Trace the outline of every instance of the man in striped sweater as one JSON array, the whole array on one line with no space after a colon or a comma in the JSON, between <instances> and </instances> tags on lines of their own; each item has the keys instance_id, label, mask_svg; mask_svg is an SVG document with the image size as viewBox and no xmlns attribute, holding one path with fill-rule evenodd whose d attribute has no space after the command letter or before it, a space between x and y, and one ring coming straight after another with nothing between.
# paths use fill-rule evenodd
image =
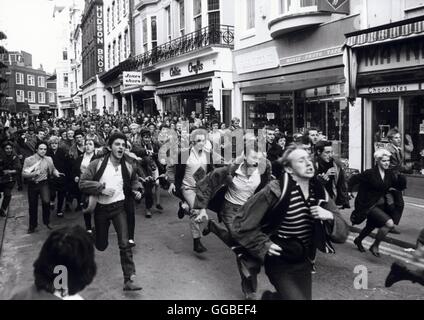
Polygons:
<instances>
[{"instance_id":1,"label":"man in striped sweater","mask_svg":"<svg viewBox=\"0 0 424 320\"><path fill-rule=\"evenodd\" d=\"M262 298L267 299L302 300L312 300L312 289L311 264L310 257L314 256L316 249L326 253L335 253L330 241L341 244L346 241L348 234L348 226L339 213L337 207L328 195L324 188L314 177L315 171L311 157L303 148L294 145L287 148L281 161L285 172L279 180L273 180L264 188L245 203L239 210L231 226L231 233L234 239L243 246L254 256L264 262L265 271L270 281L276 289L277 293L265 292Z\"/></svg>"}]
</instances>

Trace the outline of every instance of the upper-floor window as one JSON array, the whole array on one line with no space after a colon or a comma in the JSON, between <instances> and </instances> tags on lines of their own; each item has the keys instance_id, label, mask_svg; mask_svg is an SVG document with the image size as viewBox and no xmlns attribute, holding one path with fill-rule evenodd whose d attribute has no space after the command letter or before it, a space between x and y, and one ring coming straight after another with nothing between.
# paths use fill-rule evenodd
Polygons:
<instances>
[{"instance_id":1,"label":"upper-floor window","mask_svg":"<svg viewBox=\"0 0 424 320\"><path fill-rule=\"evenodd\" d=\"M127 12L127 0L122 0L122 8L123 16L126 16Z\"/></svg>"},{"instance_id":2,"label":"upper-floor window","mask_svg":"<svg viewBox=\"0 0 424 320\"><path fill-rule=\"evenodd\" d=\"M111 46L109 43L108 47L107 58L108 67L110 70L111 66Z\"/></svg>"},{"instance_id":3,"label":"upper-floor window","mask_svg":"<svg viewBox=\"0 0 424 320\"><path fill-rule=\"evenodd\" d=\"M16 84L20 84L23 85L24 83L24 74L22 73L16 72Z\"/></svg>"},{"instance_id":4,"label":"upper-floor window","mask_svg":"<svg viewBox=\"0 0 424 320\"><path fill-rule=\"evenodd\" d=\"M64 73L63 76L63 86L64 88L68 88L69 84L69 78L68 73Z\"/></svg>"},{"instance_id":5,"label":"upper-floor window","mask_svg":"<svg viewBox=\"0 0 424 320\"><path fill-rule=\"evenodd\" d=\"M202 26L202 14L201 1L203 0L193 0L193 11L194 23L194 27L195 31L200 30Z\"/></svg>"},{"instance_id":6,"label":"upper-floor window","mask_svg":"<svg viewBox=\"0 0 424 320\"><path fill-rule=\"evenodd\" d=\"M144 52L147 52L148 50L148 37L147 22L147 18L146 18L142 20L143 42L143 46Z\"/></svg>"},{"instance_id":7,"label":"upper-floor window","mask_svg":"<svg viewBox=\"0 0 424 320\"><path fill-rule=\"evenodd\" d=\"M279 3L280 14L296 13L305 11L314 10L315 12L317 4L318 0L279 0L280 4Z\"/></svg>"},{"instance_id":8,"label":"upper-floor window","mask_svg":"<svg viewBox=\"0 0 424 320\"><path fill-rule=\"evenodd\" d=\"M124 54L124 59L126 59L127 58L129 54L128 50L129 36L128 29L126 29L124 33L124 42L123 46Z\"/></svg>"},{"instance_id":9,"label":"upper-floor window","mask_svg":"<svg viewBox=\"0 0 424 320\"><path fill-rule=\"evenodd\" d=\"M112 46L112 67L116 66L115 65L116 53L116 40L114 40Z\"/></svg>"},{"instance_id":10,"label":"upper-floor window","mask_svg":"<svg viewBox=\"0 0 424 320\"><path fill-rule=\"evenodd\" d=\"M38 76L38 87L45 87L45 77L42 76Z\"/></svg>"},{"instance_id":11,"label":"upper-floor window","mask_svg":"<svg viewBox=\"0 0 424 320\"><path fill-rule=\"evenodd\" d=\"M45 93L43 92L38 92L38 103L45 103Z\"/></svg>"},{"instance_id":12,"label":"upper-floor window","mask_svg":"<svg viewBox=\"0 0 424 320\"><path fill-rule=\"evenodd\" d=\"M219 26L220 24L220 8L219 1L221 0L208 0L208 22L209 26Z\"/></svg>"},{"instance_id":13,"label":"upper-floor window","mask_svg":"<svg viewBox=\"0 0 424 320\"><path fill-rule=\"evenodd\" d=\"M64 49L63 52L63 60L68 60L68 54L67 49Z\"/></svg>"},{"instance_id":14,"label":"upper-floor window","mask_svg":"<svg viewBox=\"0 0 424 320\"><path fill-rule=\"evenodd\" d=\"M122 37L123 36L119 35L118 40L118 44L117 48L118 52L117 57L118 57L117 61L118 65L121 61L121 57Z\"/></svg>"},{"instance_id":15,"label":"upper-floor window","mask_svg":"<svg viewBox=\"0 0 424 320\"><path fill-rule=\"evenodd\" d=\"M246 27L248 30L251 29L255 28L255 0L246 0Z\"/></svg>"},{"instance_id":16,"label":"upper-floor window","mask_svg":"<svg viewBox=\"0 0 424 320\"><path fill-rule=\"evenodd\" d=\"M107 17L106 21L107 29L108 34L110 31L110 17L111 19L110 14L110 8L107 8Z\"/></svg>"},{"instance_id":17,"label":"upper-floor window","mask_svg":"<svg viewBox=\"0 0 424 320\"><path fill-rule=\"evenodd\" d=\"M55 94L52 92L48 92L48 99L49 101L47 102L51 103L54 103L55 101Z\"/></svg>"},{"instance_id":18,"label":"upper-floor window","mask_svg":"<svg viewBox=\"0 0 424 320\"><path fill-rule=\"evenodd\" d=\"M116 8L117 14L117 21L119 22L121 17L120 16L120 11L121 9L120 4L120 0L117 0Z\"/></svg>"},{"instance_id":19,"label":"upper-floor window","mask_svg":"<svg viewBox=\"0 0 424 320\"><path fill-rule=\"evenodd\" d=\"M112 30L115 26L115 2L112 2L111 20Z\"/></svg>"},{"instance_id":20,"label":"upper-floor window","mask_svg":"<svg viewBox=\"0 0 424 320\"><path fill-rule=\"evenodd\" d=\"M28 73L27 78L27 82L28 86L35 86L35 79L34 75L29 75Z\"/></svg>"},{"instance_id":21,"label":"upper-floor window","mask_svg":"<svg viewBox=\"0 0 424 320\"><path fill-rule=\"evenodd\" d=\"M185 33L185 0L180 0L179 5L179 14L180 34L182 37Z\"/></svg>"},{"instance_id":22,"label":"upper-floor window","mask_svg":"<svg viewBox=\"0 0 424 320\"><path fill-rule=\"evenodd\" d=\"M167 6L165 9L167 24L167 39L170 40L171 40L171 26L172 28L171 21L171 11L170 6Z\"/></svg>"},{"instance_id":23,"label":"upper-floor window","mask_svg":"<svg viewBox=\"0 0 424 320\"><path fill-rule=\"evenodd\" d=\"M16 90L16 101L19 102L23 102L25 101L24 92L23 90Z\"/></svg>"},{"instance_id":24,"label":"upper-floor window","mask_svg":"<svg viewBox=\"0 0 424 320\"><path fill-rule=\"evenodd\" d=\"M156 48L157 46L157 21L156 16L152 16L151 19L151 40L152 48Z\"/></svg>"},{"instance_id":25,"label":"upper-floor window","mask_svg":"<svg viewBox=\"0 0 424 320\"><path fill-rule=\"evenodd\" d=\"M35 92L33 91L29 91L27 92L28 98L28 102L31 103L35 103Z\"/></svg>"}]
</instances>

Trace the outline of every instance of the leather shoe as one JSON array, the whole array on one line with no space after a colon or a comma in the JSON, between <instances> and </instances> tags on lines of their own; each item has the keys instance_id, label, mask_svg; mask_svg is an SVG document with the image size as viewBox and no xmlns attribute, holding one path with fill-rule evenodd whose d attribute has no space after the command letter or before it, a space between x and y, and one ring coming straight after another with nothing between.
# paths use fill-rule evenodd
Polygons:
<instances>
[{"instance_id":1,"label":"leather shoe","mask_svg":"<svg viewBox=\"0 0 424 320\"><path fill-rule=\"evenodd\" d=\"M372 245L369 249L370 252L376 257L380 258L380 254L379 253L378 248L376 248L373 246Z\"/></svg>"},{"instance_id":2,"label":"leather shoe","mask_svg":"<svg viewBox=\"0 0 424 320\"><path fill-rule=\"evenodd\" d=\"M366 251L361 242L358 238L355 238L353 242L354 242L354 243L357 247L359 251L363 253L366 252Z\"/></svg>"},{"instance_id":3,"label":"leather shoe","mask_svg":"<svg viewBox=\"0 0 424 320\"><path fill-rule=\"evenodd\" d=\"M271 292L270 290L265 290L267 291L264 291L262 295L261 300L275 300L275 293Z\"/></svg>"},{"instance_id":4,"label":"leather shoe","mask_svg":"<svg viewBox=\"0 0 424 320\"><path fill-rule=\"evenodd\" d=\"M124 283L123 291L137 291L142 290L142 287L138 285L134 282L133 277L130 278L133 278L129 280Z\"/></svg>"},{"instance_id":5,"label":"leather shoe","mask_svg":"<svg viewBox=\"0 0 424 320\"><path fill-rule=\"evenodd\" d=\"M204 245L200 242L200 238L196 239L194 239L194 245L193 250L198 253L202 253L207 251L207 248L203 246Z\"/></svg>"},{"instance_id":6,"label":"leather shoe","mask_svg":"<svg viewBox=\"0 0 424 320\"><path fill-rule=\"evenodd\" d=\"M52 230L54 229L48 224L47 224L45 225L47 229Z\"/></svg>"},{"instance_id":7,"label":"leather shoe","mask_svg":"<svg viewBox=\"0 0 424 320\"><path fill-rule=\"evenodd\" d=\"M182 206L182 202L179 202L179 209L177 214L179 219L183 219L186 213L185 209Z\"/></svg>"},{"instance_id":8,"label":"leather shoe","mask_svg":"<svg viewBox=\"0 0 424 320\"><path fill-rule=\"evenodd\" d=\"M211 231L211 227L212 221L213 220L209 219L205 227L202 232L203 237L204 236L207 236Z\"/></svg>"}]
</instances>

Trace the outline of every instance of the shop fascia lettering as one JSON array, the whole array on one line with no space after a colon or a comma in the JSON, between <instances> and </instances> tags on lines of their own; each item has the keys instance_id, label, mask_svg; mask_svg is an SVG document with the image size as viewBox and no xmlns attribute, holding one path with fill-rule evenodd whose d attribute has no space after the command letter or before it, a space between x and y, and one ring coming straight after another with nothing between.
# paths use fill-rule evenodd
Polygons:
<instances>
[{"instance_id":1,"label":"shop fascia lettering","mask_svg":"<svg viewBox=\"0 0 424 320\"><path fill-rule=\"evenodd\" d=\"M419 90L419 84L401 84L397 85L382 86L376 87L369 87L364 89L360 89L359 92L361 94L377 94L400 93L410 91L415 91Z\"/></svg>"},{"instance_id":2,"label":"shop fascia lettering","mask_svg":"<svg viewBox=\"0 0 424 320\"><path fill-rule=\"evenodd\" d=\"M96 32L97 54L97 62L98 72L103 72L104 70L104 42L103 13L103 8L100 4L96 8Z\"/></svg>"},{"instance_id":3,"label":"shop fascia lettering","mask_svg":"<svg viewBox=\"0 0 424 320\"><path fill-rule=\"evenodd\" d=\"M188 68L188 72L190 73L194 72L194 73L198 74L198 72L203 70L203 63L201 63L199 59L198 61L197 59L196 64L194 64L191 62L189 63Z\"/></svg>"}]
</instances>

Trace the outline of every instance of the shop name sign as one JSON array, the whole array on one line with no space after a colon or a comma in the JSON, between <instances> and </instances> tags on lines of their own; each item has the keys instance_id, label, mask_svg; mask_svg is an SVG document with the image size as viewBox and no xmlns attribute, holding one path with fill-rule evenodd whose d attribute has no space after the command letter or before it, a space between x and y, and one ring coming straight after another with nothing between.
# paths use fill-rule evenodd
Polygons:
<instances>
[{"instance_id":1,"label":"shop name sign","mask_svg":"<svg viewBox=\"0 0 424 320\"><path fill-rule=\"evenodd\" d=\"M190 73L194 73L198 74L200 70L201 72L203 69L203 63L201 63L198 59L194 65L191 61L188 65L188 72Z\"/></svg>"},{"instance_id":2,"label":"shop name sign","mask_svg":"<svg viewBox=\"0 0 424 320\"><path fill-rule=\"evenodd\" d=\"M276 47L270 47L263 49L257 50L235 56L235 62L237 73L241 74L264 70L271 69L279 67L279 59Z\"/></svg>"},{"instance_id":3,"label":"shop name sign","mask_svg":"<svg viewBox=\"0 0 424 320\"><path fill-rule=\"evenodd\" d=\"M417 84L403 84L395 85L383 86L379 86L364 88L359 89L359 94L362 95L386 94L395 93L402 93L410 91L416 91L420 90L420 86L417 82Z\"/></svg>"},{"instance_id":4,"label":"shop name sign","mask_svg":"<svg viewBox=\"0 0 424 320\"><path fill-rule=\"evenodd\" d=\"M372 46L369 46L358 51L358 72L360 73L408 67L421 66L424 64L424 39L415 39L414 41L402 42L393 42L388 44Z\"/></svg>"},{"instance_id":5,"label":"shop name sign","mask_svg":"<svg viewBox=\"0 0 424 320\"><path fill-rule=\"evenodd\" d=\"M194 61L189 61L177 64L161 69L160 77L160 81L166 81L171 80L192 76L208 72L213 70L216 66L216 59L202 59L204 60L199 59Z\"/></svg>"},{"instance_id":6,"label":"shop name sign","mask_svg":"<svg viewBox=\"0 0 424 320\"><path fill-rule=\"evenodd\" d=\"M337 56L341 56L343 54L343 50L341 46L330 48L312 52L310 52L299 55L283 58L280 59L280 62L281 66L285 66L298 64L311 61Z\"/></svg>"},{"instance_id":7,"label":"shop name sign","mask_svg":"<svg viewBox=\"0 0 424 320\"><path fill-rule=\"evenodd\" d=\"M97 56L97 72L101 74L104 70L104 29L103 25L104 21L103 6L101 5L97 5L96 10L96 34Z\"/></svg>"},{"instance_id":8,"label":"shop name sign","mask_svg":"<svg viewBox=\"0 0 424 320\"><path fill-rule=\"evenodd\" d=\"M129 86L142 85L143 80L142 73L143 72L123 72L123 85L125 86Z\"/></svg>"}]
</instances>

